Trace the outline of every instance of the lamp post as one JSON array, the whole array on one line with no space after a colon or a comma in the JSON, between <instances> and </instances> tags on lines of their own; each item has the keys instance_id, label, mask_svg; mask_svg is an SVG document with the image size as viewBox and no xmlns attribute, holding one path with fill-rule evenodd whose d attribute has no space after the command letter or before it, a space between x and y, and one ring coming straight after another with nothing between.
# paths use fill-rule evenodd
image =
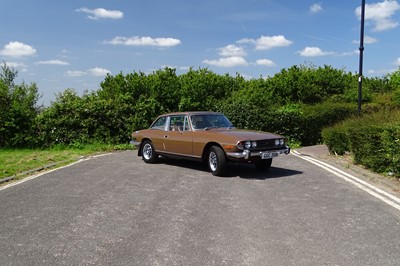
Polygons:
<instances>
[{"instance_id":1,"label":"lamp post","mask_svg":"<svg viewBox=\"0 0 400 266\"><path fill-rule=\"evenodd\" d=\"M359 57L359 68L358 87L358 114L361 115L361 111L362 93L362 89L363 69L363 61L364 41L364 27L365 7L365 0L362 0L361 7L361 21L360 38Z\"/></svg>"}]
</instances>

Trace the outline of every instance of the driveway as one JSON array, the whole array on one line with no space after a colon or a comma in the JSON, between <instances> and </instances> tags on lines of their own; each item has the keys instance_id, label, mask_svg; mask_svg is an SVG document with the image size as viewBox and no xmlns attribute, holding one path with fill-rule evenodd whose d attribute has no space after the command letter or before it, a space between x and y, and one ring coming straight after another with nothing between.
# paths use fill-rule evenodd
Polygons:
<instances>
[{"instance_id":1,"label":"driveway","mask_svg":"<svg viewBox=\"0 0 400 266\"><path fill-rule=\"evenodd\" d=\"M227 177L216 177L207 172L203 164L165 160L153 165L146 164L137 156L135 151L124 151L89 159L36 177L14 186L0 189L0 256L2 265L400 265L400 210L335 174L295 155L282 156L275 159L269 172L262 172L249 165L230 165Z\"/></svg>"}]
</instances>

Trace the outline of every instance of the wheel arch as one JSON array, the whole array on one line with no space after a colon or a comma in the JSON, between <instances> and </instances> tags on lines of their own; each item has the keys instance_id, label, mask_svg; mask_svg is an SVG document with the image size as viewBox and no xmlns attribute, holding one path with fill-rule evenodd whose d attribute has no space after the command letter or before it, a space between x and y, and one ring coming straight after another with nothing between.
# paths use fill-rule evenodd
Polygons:
<instances>
[{"instance_id":1,"label":"wheel arch","mask_svg":"<svg viewBox=\"0 0 400 266\"><path fill-rule=\"evenodd\" d=\"M142 148L143 144L145 141L149 141L152 142L152 140L148 138L143 138L140 143L139 147L138 148L138 156L142 156Z\"/></svg>"},{"instance_id":2,"label":"wheel arch","mask_svg":"<svg viewBox=\"0 0 400 266\"><path fill-rule=\"evenodd\" d=\"M208 142L205 146L203 150L202 157L202 161L206 161L207 159L208 154L210 149L212 146L216 146L220 147L223 151L225 155L226 158L226 154L225 151L222 146L222 145L218 144L220 143L214 142Z\"/></svg>"}]
</instances>

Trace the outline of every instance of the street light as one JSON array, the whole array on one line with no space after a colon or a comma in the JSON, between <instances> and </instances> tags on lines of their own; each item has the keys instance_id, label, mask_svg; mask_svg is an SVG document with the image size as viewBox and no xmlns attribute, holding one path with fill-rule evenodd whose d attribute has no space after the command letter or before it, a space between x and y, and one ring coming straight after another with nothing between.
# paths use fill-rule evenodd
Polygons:
<instances>
[{"instance_id":1,"label":"street light","mask_svg":"<svg viewBox=\"0 0 400 266\"><path fill-rule=\"evenodd\" d=\"M365 0L362 0L361 7L361 25L360 34L359 61L359 68L358 87L358 114L361 115L361 111L362 93L362 88L363 68L363 61L364 41L364 27L365 7Z\"/></svg>"}]
</instances>

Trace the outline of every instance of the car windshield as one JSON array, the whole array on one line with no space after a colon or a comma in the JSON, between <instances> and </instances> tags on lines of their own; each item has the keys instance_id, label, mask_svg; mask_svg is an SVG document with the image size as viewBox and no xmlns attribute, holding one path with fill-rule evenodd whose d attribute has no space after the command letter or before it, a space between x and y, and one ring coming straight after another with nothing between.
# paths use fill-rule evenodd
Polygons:
<instances>
[{"instance_id":1,"label":"car windshield","mask_svg":"<svg viewBox=\"0 0 400 266\"><path fill-rule=\"evenodd\" d=\"M191 122L194 129L204 129L206 130L212 128L223 128L221 127L231 128L233 127L232 123L229 121L227 117L221 114L207 114L203 115L195 115L191 116Z\"/></svg>"}]
</instances>

